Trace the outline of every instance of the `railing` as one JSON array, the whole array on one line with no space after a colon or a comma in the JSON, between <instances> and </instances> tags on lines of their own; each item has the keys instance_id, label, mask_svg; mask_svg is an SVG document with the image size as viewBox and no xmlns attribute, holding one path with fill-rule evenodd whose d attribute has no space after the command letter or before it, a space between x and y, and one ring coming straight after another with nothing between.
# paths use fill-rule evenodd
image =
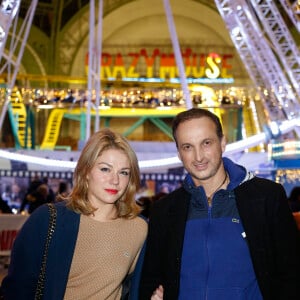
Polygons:
<instances>
[{"instance_id":1,"label":"railing","mask_svg":"<svg viewBox=\"0 0 300 300\"><path fill-rule=\"evenodd\" d=\"M20 215L8 214L0 214L0 256L10 256L11 250L13 246L14 241L19 231L27 219L28 217L27 215L23 215L19 214Z\"/></svg>"}]
</instances>

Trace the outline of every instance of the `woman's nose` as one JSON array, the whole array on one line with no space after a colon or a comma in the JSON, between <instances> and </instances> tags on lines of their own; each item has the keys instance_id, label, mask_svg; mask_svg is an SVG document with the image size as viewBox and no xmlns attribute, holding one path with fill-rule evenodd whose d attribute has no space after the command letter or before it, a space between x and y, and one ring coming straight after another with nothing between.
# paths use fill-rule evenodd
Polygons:
<instances>
[{"instance_id":1,"label":"woman's nose","mask_svg":"<svg viewBox=\"0 0 300 300\"><path fill-rule=\"evenodd\" d=\"M111 180L112 184L116 185L119 184L119 175L116 173L112 173Z\"/></svg>"}]
</instances>

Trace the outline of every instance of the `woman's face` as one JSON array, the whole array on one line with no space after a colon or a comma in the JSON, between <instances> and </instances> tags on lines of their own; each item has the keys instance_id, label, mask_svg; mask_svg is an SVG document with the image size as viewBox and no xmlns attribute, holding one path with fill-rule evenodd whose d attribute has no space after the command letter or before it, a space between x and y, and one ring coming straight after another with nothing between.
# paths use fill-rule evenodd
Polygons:
<instances>
[{"instance_id":1,"label":"woman's face","mask_svg":"<svg viewBox=\"0 0 300 300\"><path fill-rule=\"evenodd\" d=\"M88 198L91 203L95 208L99 208L105 205L113 205L124 193L128 185L130 177L130 164L129 160L127 156L123 151L116 149L110 149L103 152L97 159L93 167L87 177L88 183Z\"/></svg>"}]
</instances>

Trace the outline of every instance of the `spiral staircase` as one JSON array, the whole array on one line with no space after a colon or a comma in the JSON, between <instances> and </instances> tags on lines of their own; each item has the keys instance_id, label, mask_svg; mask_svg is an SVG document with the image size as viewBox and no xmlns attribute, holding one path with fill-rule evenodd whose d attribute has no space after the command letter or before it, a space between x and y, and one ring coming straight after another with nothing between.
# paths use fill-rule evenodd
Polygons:
<instances>
[{"instance_id":1,"label":"spiral staircase","mask_svg":"<svg viewBox=\"0 0 300 300\"><path fill-rule=\"evenodd\" d=\"M0 74L5 73L7 74L4 84L7 89L6 98L2 106L0 116L0 129L2 127L6 113L10 109L10 114L15 116L14 109L15 102L11 103L11 99L15 97L12 95L14 88L17 74L19 70L21 61L31 26L38 0L31 1L25 17L22 21L22 26L18 26L18 14L21 1L19 0L2 0L0 8ZM15 126L22 129L16 135L22 137L21 140L17 140L17 145L23 144L23 127L22 125L27 116L22 113L22 117L19 119L21 124ZM25 109L20 103L17 105L21 105L19 109L23 110ZM5 52L5 46L10 50ZM17 123L19 121L14 119Z\"/></svg>"}]
</instances>

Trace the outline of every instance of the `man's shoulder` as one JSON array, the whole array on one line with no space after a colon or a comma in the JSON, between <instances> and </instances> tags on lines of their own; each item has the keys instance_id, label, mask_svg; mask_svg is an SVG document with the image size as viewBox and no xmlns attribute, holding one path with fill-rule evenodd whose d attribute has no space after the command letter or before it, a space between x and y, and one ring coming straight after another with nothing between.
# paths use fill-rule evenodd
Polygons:
<instances>
[{"instance_id":1,"label":"man's shoulder","mask_svg":"<svg viewBox=\"0 0 300 300\"><path fill-rule=\"evenodd\" d=\"M249 180L242 183L239 187L244 188L251 187L262 188L266 189L267 188L275 188L275 189L283 187L278 183L270 179L256 176L253 177L253 178Z\"/></svg>"},{"instance_id":2,"label":"man's shoulder","mask_svg":"<svg viewBox=\"0 0 300 300\"><path fill-rule=\"evenodd\" d=\"M190 198L190 194L182 187L179 188L171 192L165 196L154 202L154 205L158 207L166 207L172 205L181 204L188 200Z\"/></svg>"},{"instance_id":3,"label":"man's shoulder","mask_svg":"<svg viewBox=\"0 0 300 300\"><path fill-rule=\"evenodd\" d=\"M234 191L238 199L272 199L285 198L286 196L284 188L281 184L269 179L265 178L257 177L253 177L252 179L243 183L237 187Z\"/></svg>"},{"instance_id":4,"label":"man's shoulder","mask_svg":"<svg viewBox=\"0 0 300 300\"><path fill-rule=\"evenodd\" d=\"M163 199L177 199L179 197L188 197L189 193L182 187L180 187L178 188L164 196Z\"/></svg>"}]
</instances>

